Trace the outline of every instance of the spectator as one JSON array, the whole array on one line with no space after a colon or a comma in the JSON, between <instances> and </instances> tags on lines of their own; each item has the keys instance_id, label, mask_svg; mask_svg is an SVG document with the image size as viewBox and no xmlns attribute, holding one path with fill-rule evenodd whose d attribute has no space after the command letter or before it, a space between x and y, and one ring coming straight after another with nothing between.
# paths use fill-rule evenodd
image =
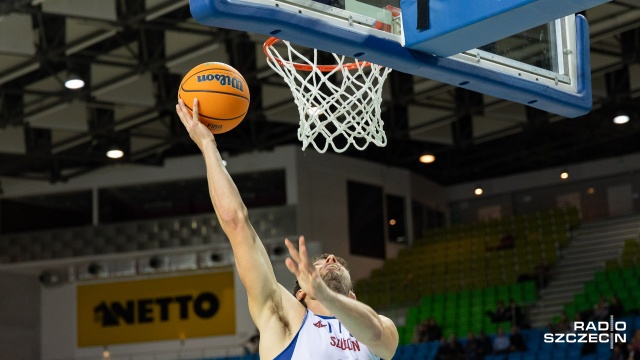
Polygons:
<instances>
[{"instance_id":1,"label":"spectator","mask_svg":"<svg viewBox=\"0 0 640 360\"><path fill-rule=\"evenodd\" d=\"M482 345L479 341L475 336L474 332L469 332L466 343L464 347L465 358L468 360L481 360L484 358L484 354L482 353L480 348Z\"/></svg>"},{"instance_id":2,"label":"spectator","mask_svg":"<svg viewBox=\"0 0 640 360\"><path fill-rule=\"evenodd\" d=\"M631 360L636 360L640 359L640 329L637 329L634 333L634 334L628 345L627 350L628 348L628 359Z\"/></svg>"},{"instance_id":3,"label":"spectator","mask_svg":"<svg viewBox=\"0 0 640 360\"><path fill-rule=\"evenodd\" d=\"M442 337L440 340L439 346L434 359L437 360L448 360L449 349L446 338Z\"/></svg>"},{"instance_id":4,"label":"spectator","mask_svg":"<svg viewBox=\"0 0 640 360\"><path fill-rule=\"evenodd\" d=\"M574 315L573 323L572 321L569 325L570 330L574 333L575 333L579 332L575 329L575 322L581 322L582 320L582 316L580 312L576 312Z\"/></svg>"},{"instance_id":5,"label":"spectator","mask_svg":"<svg viewBox=\"0 0 640 360\"><path fill-rule=\"evenodd\" d=\"M626 343L616 343L616 344L613 349L609 358L609 360L627 360L629 356Z\"/></svg>"},{"instance_id":6,"label":"spectator","mask_svg":"<svg viewBox=\"0 0 640 360\"><path fill-rule=\"evenodd\" d=\"M485 355L490 355L493 351L493 346L491 340L486 335L484 331L485 330L481 330L476 341L477 341L477 343L478 355L480 359L484 359Z\"/></svg>"},{"instance_id":7,"label":"spectator","mask_svg":"<svg viewBox=\"0 0 640 360\"><path fill-rule=\"evenodd\" d=\"M510 342L509 337L506 336L503 328L499 327L495 338L493 342L493 354L507 354L510 350Z\"/></svg>"},{"instance_id":8,"label":"spectator","mask_svg":"<svg viewBox=\"0 0 640 360\"><path fill-rule=\"evenodd\" d=\"M541 257L539 261L535 268L535 276L534 280L535 280L539 288L542 288L547 286L550 274L550 268L546 261Z\"/></svg>"},{"instance_id":9,"label":"spectator","mask_svg":"<svg viewBox=\"0 0 640 360\"><path fill-rule=\"evenodd\" d=\"M442 331L440 326L436 323L435 318L429 317L426 321L420 324L417 328L417 341L422 342L435 341L442 338Z\"/></svg>"},{"instance_id":10,"label":"spectator","mask_svg":"<svg viewBox=\"0 0 640 360\"><path fill-rule=\"evenodd\" d=\"M619 318L623 315L624 311L624 307L620 300L614 295L615 296L611 296L610 301L608 308L609 316L614 316L614 318Z\"/></svg>"},{"instance_id":11,"label":"spectator","mask_svg":"<svg viewBox=\"0 0 640 360\"><path fill-rule=\"evenodd\" d=\"M597 342L585 342L582 346L580 354L583 356L587 355L594 354L597 352ZM592 331L587 331L590 332Z\"/></svg>"},{"instance_id":12,"label":"spectator","mask_svg":"<svg viewBox=\"0 0 640 360\"><path fill-rule=\"evenodd\" d=\"M512 325L511 329L511 333L509 338L510 344L510 350L513 352L527 351L527 347L524 339L522 335L519 330L518 326L514 325Z\"/></svg>"},{"instance_id":13,"label":"spectator","mask_svg":"<svg viewBox=\"0 0 640 360\"><path fill-rule=\"evenodd\" d=\"M512 299L510 299L510 318L511 322L521 328L525 325L524 322L524 316L521 309L516 302Z\"/></svg>"},{"instance_id":14,"label":"spectator","mask_svg":"<svg viewBox=\"0 0 640 360\"><path fill-rule=\"evenodd\" d=\"M496 309L494 312L488 311L486 313L490 318L493 323L510 320L510 314L509 310L505 307L504 301L500 300Z\"/></svg>"},{"instance_id":15,"label":"spectator","mask_svg":"<svg viewBox=\"0 0 640 360\"><path fill-rule=\"evenodd\" d=\"M606 300L605 296L601 296L599 301L594 307L593 314L590 319L592 321L597 321L606 320L609 314L609 305Z\"/></svg>"},{"instance_id":16,"label":"spectator","mask_svg":"<svg viewBox=\"0 0 640 360\"><path fill-rule=\"evenodd\" d=\"M548 325L548 326L552 333L566 333L570 331L571 329L571 324L569 323L567 314L563 311L560 316L560 320L556 323L552 323Z\"/></svg>"},{"instance_id":17,"label":"spectator","mask_svg":"<svg viewBox=\"0 0 640 360\"><path fill-rule=\"evenodd\" d=\"M456 338L453 334L449 338L447 345L448 349L447 354L447 359L450 360L463 360L464 358L464 350L462 346L459 341L458 342Z\"/></svg>"},{"instance_id":18,"label":"spectator","mask_svg":"<svg viewBox=\"0 0 640 360\"><path fill-rule=\"evenodd\" d=\"M637 350L635 350L632 343L628 343L627 346L627 358L626 356L625 360L636 360L640 359L640 352Z\"/></svg>"}]
</instances>

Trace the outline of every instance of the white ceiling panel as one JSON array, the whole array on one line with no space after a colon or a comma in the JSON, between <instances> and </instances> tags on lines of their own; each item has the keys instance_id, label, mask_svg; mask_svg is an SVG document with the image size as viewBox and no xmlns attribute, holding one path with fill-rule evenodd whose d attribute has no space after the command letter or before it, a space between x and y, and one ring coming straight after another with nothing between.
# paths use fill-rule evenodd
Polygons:
<instances>
[{"instance_id":1,"label":"white ceiling panel","mask_svg":"<svg viewBox=\"0 0 640 360\"><path fill-rule=\"evenodd\" d=\"M116 5L115 0L47 0L42 5L43 12L76 17L84 17L105 20L115 21L117 17L116 14Z\"/></svg>"},{"instance_id":2,"label":"white ceiling panel","mask_svg":"<svg viewBox=\"0 0 640 360\"><path fill-rule=\"evenodd\" d=\"M438 144L447 145L453 145L451 130L451 126L449 122L442 122L431 126L416 130L410 132L410 139L417 140L426 141Z\"/></svg>"},{"instance_id":3,"label":"white ceiling panel","mask_svg":"<svg viewBox=\"0 0 640 360\"><path fill-rule=\"evenodd\" d=\"M119 78L123 77L123 81L126 82L135 80L135 77L125 77L125 75L130 74L131 70L123 67L97 64L93 64L91 67L91 76L92 88L96 91L100 92L106 84L111 82L115 78Z\"/></svg>"},{"instance_id":4,"label":"white ceiling panel","mask_svg":"<svg viewBox=\"0 0 640 360\"><path fill-rule=\"evenodd\" d=\"M35 55L35 49L32 26L32 17L28 14L10 14L5 16L0 17L0 34L5 34L0 37L0 52L3 53L27 55ZM7 36L7 34L11 34L11 36Z\"/></svg>"},{"instance_id":5,"label":"white ceiling panel","mask_svg":"<svg viewBox=\"0 0 640 360\"><path fill-rule=\"evenodd\" d=\"M26 154L26 146L24 136L24 130L22 126L11 126L0 129L0 153L21 154Z\"/></svg>"},{"instance_id":6,"label":"white ceiling panel","mask_svg":"<svg viewBox=\"0 0 640 360\"><path fill-rule=\"evenodd\" d=\"M19 56L0 54L0 84L7 82L36 70L40 68L40 63L23 56Z\"/></svg>"},{"instance_id":7,"label":"white ceiling panel","mask_svg":"<svg viewBox=\"0 0 640 360\"><path fill-rule=\"evenodd\" d=\"M52 139L52 143L55 144L74 138L79 136L80 135L76 132L72 131L58 130L52 130L51 133ZM88 137L87 137L85 141L88 141L92 138Z\"/></svg>"},{"instance_id":8,"label":"white ceiling panel","mask_svg":"<svg viewBox=\"0 0 640 360\"><path fill-rule=\"evenodd\" d=\"M224 48L219 46L219 43L214 42L210 36L189 34L183 32L169 31L165 31L165 38L166 54L169 59L172 59L167 62L167 66L172 73L181 74L185 74L197 65L207 62L216 62L229 63L228 55Z\"/></svg>"},{"instance_id":9,"label":"white ceiling panel","mask_svg":"<svg viewBox=\"0 0 640 360\"><path fill-rule=\"evenodd\" d=\"M73 101L75 102L62 104L59 108L49 112L45 112L32 116L29 121L32 127L41 128L72 131L83 132L88 131L87 115L87 111L85 103L78 101Z\"/></svg>"},{"instance_id":10,"label":"white ceiling panel","mask_svg":"<svg viewBox=\"0 0 640 360\"><path fill-rule=\"evenodd\" d=\"M115 86L105 91L101 91L97 97L99 100L128 104L132 105L151 106L155 105L154 92L152 78L150 72L142 75L131 77L126 83L121 83L120 86Z\"/></svg>"},{"instance_id":11,"label":"white ceiling panel","mask_svg":"<svg viewBox=\"0 0 640 360\"><path fill-rule=\"evenodd\" d=\"M134 154L141 151L154 147L158 146L164 143L165 141L161 139L157 139L144 137L138 137L134 135L131 137L130 148L130 152Z\"/></svg>"}]
</instances>

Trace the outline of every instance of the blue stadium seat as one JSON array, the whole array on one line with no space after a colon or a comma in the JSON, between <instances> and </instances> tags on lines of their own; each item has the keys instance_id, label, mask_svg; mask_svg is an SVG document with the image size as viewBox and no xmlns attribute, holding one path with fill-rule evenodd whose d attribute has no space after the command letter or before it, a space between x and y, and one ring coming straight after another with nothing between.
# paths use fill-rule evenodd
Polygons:
<instances>
[{"instance_id":1,"label":"blue stadium seat","mask_svg":"<svg viewBox=\"0 0 640 360\"><path fill-rule=\"evenodd\" d=\"M517 353L512 353L508 355L508 360L523 360L523 354L525 353L519 352Z\"/></svg>"},{"instance_id":2,"label":"blue stadium seat","mask_svg":"<svg viewBox=\"0 0 640 360\"><path fill-rule=\"evenodd\" d=\"M566 346L562 346L560 347L554 347L553 352L552 350L550 359L555 360L565 360L567 356Z\"/></svg>"},{"instance_id":3,"label":"blue stadium seat","mask_svg":"<svg viewBox=\"0 0 640 360\"><path fill-rule=\"evenodd\" d=\"M528 352L523 353L522 358L522 360L537 360L536 352L532 351L528 351Z\"/></svg>"}]
</instances>

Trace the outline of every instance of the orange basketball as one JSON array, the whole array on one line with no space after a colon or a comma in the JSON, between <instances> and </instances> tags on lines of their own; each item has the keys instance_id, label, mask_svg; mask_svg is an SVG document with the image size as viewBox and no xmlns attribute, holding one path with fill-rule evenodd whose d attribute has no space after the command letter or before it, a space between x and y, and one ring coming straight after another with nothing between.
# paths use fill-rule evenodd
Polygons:
<instances>
[{"instance_id":1,"label":"orange basketball","mask_svg":"<svg viewBox=\"0 0 640 360\"><path fill-rule=\"evenodd\" d=\"M199 100L199 120L208 127L212 133L217 134L226 132L236 127L244 118L248 110L250 99L249 87L241 74L231 66L223 63L208 62L196 66L186 74L181 83L178 93L178 98L183 100L191 113L194 97Z\"/></svg>"}]
</instances>

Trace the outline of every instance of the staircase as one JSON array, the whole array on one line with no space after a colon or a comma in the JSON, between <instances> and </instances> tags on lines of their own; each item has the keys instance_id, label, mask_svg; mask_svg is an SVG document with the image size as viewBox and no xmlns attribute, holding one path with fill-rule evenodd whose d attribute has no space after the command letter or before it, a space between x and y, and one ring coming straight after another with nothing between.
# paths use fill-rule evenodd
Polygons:
<instances>
[{"instance_id":1,"label":"staircase","mask_svg":"<svg viewBox=\"0 0 640 360\"><path fill-rule=\"evenodd\" d=\"M581 227L575 230L569 244L561 253L560 259L552 273L548 286L540 291L537 305L528 313L532 327L543 327L549 324L553 316L560 315L565 305L573 300L574 295L582 291L583 284L594 277L594 273L602 269L605 261L609 259L619 258L622 251L624 240L630 238L637 238L640 231L640 215L635 214L630 216L619 217L591 223L583 223Z\"/></svg>"}]
</instances>

